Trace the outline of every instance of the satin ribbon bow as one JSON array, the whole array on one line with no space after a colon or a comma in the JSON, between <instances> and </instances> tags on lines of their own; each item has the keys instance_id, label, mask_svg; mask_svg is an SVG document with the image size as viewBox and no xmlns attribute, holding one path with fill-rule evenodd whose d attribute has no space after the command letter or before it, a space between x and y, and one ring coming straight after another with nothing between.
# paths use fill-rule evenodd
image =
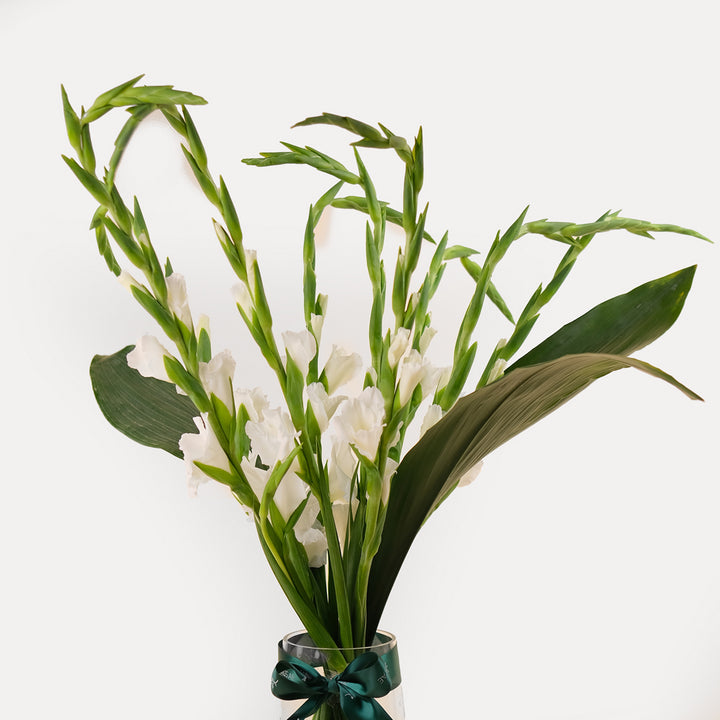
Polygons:
<instances>
[{"instance_id":1,"label":"satin ribbon bow","mask_svg":"<svg viewBox=\"0 0 720 720\"><path fill-rule=\"evenodd\" d=\"M272 674L271 691L277 697L284 700L307 699L305 703L288 718L288 720L302 720L312 715L333 696L337 696L341 710L349 720L393 720L374 698L386 695L390 690L390 681L376 653L367 651L356 658L339 674L330 678L323 677L310 665L300 660L292 658L278 662Z\"/></svg>"}]
</instances>

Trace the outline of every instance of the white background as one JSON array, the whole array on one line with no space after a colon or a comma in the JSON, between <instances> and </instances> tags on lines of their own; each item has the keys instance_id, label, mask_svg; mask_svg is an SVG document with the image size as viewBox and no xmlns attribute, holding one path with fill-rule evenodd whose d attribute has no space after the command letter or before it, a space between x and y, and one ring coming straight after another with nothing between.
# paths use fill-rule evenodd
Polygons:
<instances>
[{"instance_id":1,"label":"white background","mask_svg":"<svg viewBox=\"0 0 720 720\"><path fill-rule=\"evenodd\" d=\"M93 400L87 370L92 354L113 352L155 328L104 268L87 227L94 204L59 159L66 152L59 88L62 81L76 107L142 71L150 84L174 83L211 101L194 112L215 172L222 172L236 199L248 246L258 250L279 330L300 328L300 248L307 207L330 183L306 168L256 169L240 164L241 158L279 148L279 140L320 146L352 162L342 130L289 127L306 116L327 110L385 124L406 137L424 125L429 228L439 237L447 227L453 242L485 249L498 228L506 228L529 202L529 218L590 221L606 210L622 208L625 215L691 226L718 240L718 35L710 2L546 2L464 3L220 2L54 2L0 0L0 22L3 365L3 487L0 508L0 717L11 719L233 720L277 717L268 681L278 637L299 625L267 568L242 510L220 487L204 486L196 500L187 497L183 464L168 455L133 444L106 424ZM531 345L601 300L687 265L699 264L695 287L675 328L639 355L675 375L706 398L703 405L636 371L616 373L489 457L476 484L454 495L422 531L401 573L382 624L399 636L408 719L716 720L720 715L720 490L717 455L720 408L718 373L719 249L691 237L599 236L532 334ZM154 117L137 136L119 180L124 193L140 195L155 243L187 277L193 311L211 314L216 349L233 348L242 384L272 386L229 300L232 279L211 231L209 207L191 182L174 135ZM318 259L321 288L331 296L327 335L358 346L364 343L368 287L361 271L362 227L337 212L324 223ZM496 280L516 312L563 251L548 240L525 238ZM450 277L435 324L434 358L447 363L452 334L471 289L460 271ZM387 153L365 152L382 196L397 203L401 190L401 167ZM507 329L490 307L477 335L486 353ZM96 123L98 157L108 158L121 113Z\"/></svg>"}]
</instances>

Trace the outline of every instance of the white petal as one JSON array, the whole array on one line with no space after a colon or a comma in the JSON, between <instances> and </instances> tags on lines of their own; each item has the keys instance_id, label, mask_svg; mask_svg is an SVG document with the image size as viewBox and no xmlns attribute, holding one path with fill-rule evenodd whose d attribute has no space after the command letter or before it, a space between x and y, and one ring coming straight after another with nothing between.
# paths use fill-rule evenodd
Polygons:
<instances>
[{"instance_id":1,"label":"white petal","mask_svg":"<svg viewBox=\"0 0 720 720\"><path fill-rule=\"evenodd\" d=\"M462 487L466 486L470 484L476 479L479 474L481 470L483 465L483 461L481 460L462 475L458 483L457 487Z\"/></svg>"},{"instance_id":2,"label":"white petal","mask_svg":"<svg viewBox=\"0 0 720 720\"><path fill-rule=\"evenodd\" d=\"M252 249L245 249L244 252L247 276L250 294L254 297L256 293L255 280L255 274L254 269L257 264L257 252Z\"/></svg>"},{"instance_id":3,"label":"white petal","mask_svg":"<svg viewBox=\"0 0 720 720\"><path fill-rule=\"evenodd\" d=\"M406 405L410 400L415 389L422 381L426 375L427 365L418 351L413 349L403 358L398 371L398 390L400 407Z\"/></svg>"},{"instance_id":4,"label":"white petal","mask_svg":"<svg viewBox=\"0 0 720 720\"><path fill-rule=\"evenodd\" d=\"M295 525L296 532L302 532L312 527L318 517L320 510L320 505L318 499L313 494L309 494L305 507Z\"/></svg>"},{"instance_id":5,"label":"white petal","mask_svg":"<svg viewBox=\"0 0 720 720\"><path fill-rule=\"evenodd\" d=\"M169 382L164 363L164 356L171 356L165 347L159 342L157 338L151 335L144 335L137 343L135 347L127 356L127 362L128 366L137 370L143 377L151 377Z\"/></svg>"},{"instance_id":6,"label":"white petal","mask_svg":"<svg viewBox=\"0 0 720 720\"><path fill-rule=\"evenodd\" d=\"M383 480L381 501L383 505L387 505L391 487L392 478L399 464L398 462L390 458L386 459L386 465Z\"/></svg>"},{"instance_id":7,"label":"white petal","mask_svg":"<svg viewBox=\"0 0 720 720\"><path fill-rule=\"evenodd\" d=\"M434 425L442 418L443 414L441 405L431 404L428 409L421 425L420 434L421 437Z\"/></svg>"},{"instance_id":8,"label":"white petal","mask_svg":"<svg viewBox=\"0 0 720 720\"><path fill-rule=\"evenodd\" d=\"M199 372L201 383L208 394L214 394L229 410L233 410L233 394L232 381L235 371L235 362L229 350L225 350L213 357L209 363L199 363Z\"/></svg>"},{"instance_id":9,"label":"white petal","mask_svg":"<svg viewBox=\"0 0 720 720\"><path fill-rule=\"evenodd\" d=\"M200 314L198 317L197 327L198 333L204 329L209 335L210 331L210 318L205 314Z\"/></svg>"},{"instance_id":10,"label":"white petal","mask_svg":"<svg viewBox=\"0 0 720 720\"><path fill-rule=\"evenodd\" d=\"M323 325L324 325L324 315L319 315L311 314L310 319L311 326L314 334L318 341L319 342L321 338Z\"/></svg>"},{"instance_id":11,"label":"white petal","mask_svg":"<svg viewBox=\"0 0 720 720\"><path fill-rule=\"evenodd\" d=\"M331 429L334 435L340 440L356 446L359 452L372 461L375 457L384 425L385 416L384 401L382 394L377 387L369 387L364 389L358 397L345 400L340 406L331 421Z\"/></svg>"},{"instance_id":12,"label":"white petal","mask_svg":"<svg viewBox=\"0 0 720 720\"><path fill-rule=\"evenodd\" d=\"M346 399L345 396L336 396L330 397L321 383L312 383L306 387L307 396L322 434L328 429L329 421L342 401Z\"/></svg>"},{"instance_id":13,"label":"white petal","mask_svg":"<svg viewBox=\"0 0 720 720\"><path fill-rule=\"evenodd\" d=\"M185 279L180 273L175 272L166 278L166 282L168 294L168 306L175 316L189 328L192 327L192 319L188 302Z\"/></svg>"},{"instance_id":14,"label":"white petal","mask_svg":"<svg viewBox=\"0 0 720 720\"><path fill-rule=\"evenodd\" d=\"M409 329L403 327L398 329L391 342L388 351L388 362L391 368L395 368L398 364L408 348L410 344L410 333Z\"/></svg>"},{"instance_id":15,"label":"white petal","mask_svg":"<svg viewBox=\"0 0 720 720\"><path fill-rule=\"evenodd\" d=\"M303 502L308 492L308 487L304 481L294 472L288 472L281 481L274 495L274 501L284 520L287 521L300 504Z\"/></svg>"},{"instance_id":16,"label":"white petal","mask_svg":"<svg viewBox=\"0 0 720 720\"><path fill-rule=\"evenodd\" d=\"M255 421L248 420L245 426L245 430L251 442L252 452L260 458L263 464L273 467L277 462L285 459L290 453L294 446L294 440L296 433L289 415L278 408L270 410L264 410L262 419Z\"/></svg>"},{"instance_id":17,"label":"white petal","mask_svg":"<svg viewBox=\"0 0 720 720\"><path fill-rule=\"evenodd\" d=\"M328 393L332 394L340 387L346 384L355 378L362 367L362 359L358 354L348 352L334 345L331 354L326 363L324 369L328 384Z\"/></svg>"},{"instance_id":18,"label":"white petal","mask_svg":"<svg viewBox=\"0 0 720 720\"><path fill-rule=\"evenodd\" d=\"M432 340L437 333L435 329L429 326L423 331L419 341L419 348L420 352L423 356L425 355L429 345Z\"/></svg>"},{"instance_id":19,"label":"white petal","mask_svg":"<svg viewBox=\"0 0 720 720\"><path fill-rule=\"evenodd\" d=\"M288 354L300 370L303 377L307 376L310 362L315 357L317 350L317 345L314 336L306 329L298 332L288 331L282 333L282 337Z\"/></svg>"},{"instance_id":20,"label":"white petal","mask_svg":"<svg viewBox=\"0 0 720 720\"><path fill-rule=\"evenodd\" d=\"M499 359L495 361L489 374L487 383L490 383L498 379L502 376L507 365L507 361L504 359Z\"/></svg>"},{"instance_id":21,"label":"white petal","mask_svg":"<svg viewBox=\"0 0 720 720\"><path fill-rule=\"evenodd\" d=\"M333 447L328 465L329 496L332 502L349 502L353 475L358 462L348 444L344 443Z\"/></svg>"},{"instance_id":22,"label":"white petal","mask_svg":"<svg viewBox=\"0 0 720 720\"><path fill-rule=\"evenodd\" d=\"M297 540L304 546L308 559L308 566L317 568L325 565L327 558L327 551L328 547L327 538L324 530L317 528L310 528L301 532L296 527L295 532Z\"/></svg>"},{"instance_id":23,"label":"white petal","mask_svg":"<svg viewBox=\"0 0 720 720\"><path fill-rule=\"evenodd\" d=\"M253 299L244 283L238 283L232 286L232 290L233 298L237 305L242 309L243 313L249 317L252 317L252 312L254 305Z\"/></svg>"},{"instance_id":24,"label":"white petal","mask_svg":"<svg viewBox=\"0 0 720 720\"><path fill-rule=\"evenodd\" d=\"M254 460L246 457L241 459L241 469L258 500L261 500L266 486L270 471L257 467Z\"/></svg>"},{"instance_id":25,"label":"white petal","mask_svg":"<svg viewBox=\"0 0 720 720\"><path fill-rule=\"evenodd\" d=\"M122 270L120 274L117 278L120 283L123 287L129 291L131 291L132 287L137 287L138 289L142 289L142 284L137 281L131 274L124 270Z\"/></svg>"},{"instance_id":26,"label":"white petal","mask_svg":"<svg viewBox=\"0 0 720 720\"><path fill-rule=\"evenodd\" d=\"M199 430L198 434L190 433L181 435L179 446L182 452L186 466L189 490L192 494L196 494L199 484L210 479L193 463L198 462L230 472L229 461L207 421L207 414L194 418L195 423Z\"/></svg>"},{"instance_id":27,"label":"white petal","mask_svg":"<svg viewBox=\"0 0 720 720\"><path fill-rule=\"evenodd\" d=\"M235 389L235 407L245 406L250 421L257 422L261 420L264 412L269 406L269 402L266 396L260 388L254 388L253 390L243 389Z\"/></svg>"},{"instance_id":28,"label":"white petal","mask_svg":"<svg viewBox=\"0 0 720 720\"><path fill-rule=\"evenodd\" d=\"M333 517L336 528L337 534L341 548L344 546L349 518L350 508L350 504L346 501L342 501L338 502L333 502L332 509Z\"/></svg>"}]
</instances>

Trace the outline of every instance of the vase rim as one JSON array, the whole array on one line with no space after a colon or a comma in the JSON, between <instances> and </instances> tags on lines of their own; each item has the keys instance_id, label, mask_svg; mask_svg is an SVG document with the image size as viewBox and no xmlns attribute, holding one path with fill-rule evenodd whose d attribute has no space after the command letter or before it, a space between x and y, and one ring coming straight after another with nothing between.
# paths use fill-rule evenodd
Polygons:
<instances>
[{"instance_id":1,"label":"vase rim","mask_svg":"<svg viewBox=\"0 0 720 720\"><path fill-rule=\"evenodd\" d=\"M285 635L282 639L282 646L287 649L289 646L300 648L310 648L322 652L329 652L336 648L317 647L312 641L309 634L306 630L298 630ZM375 639L379 641L369 645L358 646L350 648L341 647L340 650L366 651L375 651L380 650L384 653L390 650L396 646L397 640L394 634L381 630L376 631Z\"/></svg>"}]
</instances>

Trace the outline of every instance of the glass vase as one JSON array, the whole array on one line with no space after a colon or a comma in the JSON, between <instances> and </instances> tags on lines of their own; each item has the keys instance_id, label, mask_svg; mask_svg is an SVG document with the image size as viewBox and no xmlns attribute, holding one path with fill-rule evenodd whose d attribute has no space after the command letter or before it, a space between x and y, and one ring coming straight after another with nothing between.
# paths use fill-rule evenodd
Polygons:
<instances>
[{"instance_id":1,"label":"glass vase","mask_svg":"<svg viewBox=\"0 0 720 720\"><path fill-rule=\"evenodd\" d=\"M367 652L375 653L387 679L389 690L385 695L373 698L382 707L392 720L405 720L405 716L396 637L390 633L379 630L375 636L375 642L369 646L341 650L347 658L355 658ZM298 631L286 635L278 645L278 657L280 661L292 658L303 662L315 669L318 673L328 678L337 674L328 668L327 649L317 647L305 631ZM348 720L347 716L341 709L338 696L333 694L308 720ZM280 720L288 720L305 702L301 700L280 700Z\"/></svg>"}]
</instances>

